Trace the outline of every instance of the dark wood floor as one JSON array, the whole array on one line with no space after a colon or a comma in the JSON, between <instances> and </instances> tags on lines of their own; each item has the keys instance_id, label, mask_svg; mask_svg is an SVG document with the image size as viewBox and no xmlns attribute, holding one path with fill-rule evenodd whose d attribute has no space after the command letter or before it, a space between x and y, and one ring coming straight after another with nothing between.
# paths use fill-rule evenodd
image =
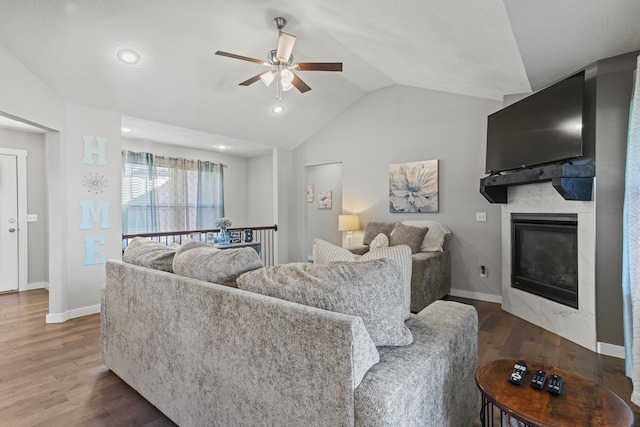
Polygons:
<instances>
[{"instance_id":1,"label":"dark wood floor","mask_svg":"<svg viewBox=\"0 0 640 427\"><path fill-rule=\"evenodd\" d=\"M478 341L479 363L486 361L505 358L520 359L543 362L578 374L609 389L621 397L631 408L634 412L636 420L640 420L640 408L629 401L632 391L631 380L625 376L625 364L623 359L598 354L559 336L501 310L500 304L450 297L446 298L473 305L478 313L479 326Z\"/></svg>"},{"instance_id":2,"label":"dark wood floor","mask_svg":"<svg viewBox=\"0 0 640 427\"><path fill-rule=\"evenodd\" d=\"M45 324L44 320L48 310L48 294L44 289L24 292L0 295L0 426L170 426L175 425L105 367L101 361L99 315L93 315L71 320L61 324ZM474 305L479 314L479 356L480 362L500 358L518 358L541 361L575 372L612 390L630 404L638 419L640 409L629 402L631 382L624 374L624 362L620 359L599 355L502 311L498 304L456 298L456 300Z\"/></svg>"}]
</instances>

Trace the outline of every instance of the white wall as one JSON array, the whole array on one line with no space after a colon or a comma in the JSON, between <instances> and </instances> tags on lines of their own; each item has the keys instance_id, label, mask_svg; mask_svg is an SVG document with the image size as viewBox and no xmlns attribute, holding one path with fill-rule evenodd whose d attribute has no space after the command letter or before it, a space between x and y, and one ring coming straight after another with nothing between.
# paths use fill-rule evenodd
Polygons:
<instances>
[{"instance_id":1,"label":"white wall","mask_svg":"<svg viewBox=\"0 0 640 427\"><path fill-rule=\"evenodd\" d=\"M90 264L93 260L121 258L121 129L121 115L116 113L67 103L66 114L66 136L63 147L65 161L63 165L67 193L66 198L56 201L57 194L51 194L52 205L61 206L65 214L65 241L60 249L64 255L62 262L65 267L64 293L61 308L50 307L49 321L55 322L99 311L100 303L100 289L105 280L105 261ZM100 166L97 155L91 155L91 164L83 163L85 152L84 136L106 139L105 153L106 164ZM89 201L96 209L101 201L109 202L108 210L96 219L89 218L90 229L82 229L82 201ZM101 189L93 189L85 183L90 175L104 178L104 184ZM86 239L95 237L103 239L93 245L88 245ZM95 140L91 146L95 149L98 145ZM95 248L95 253L87 254Z\"/></svg>"},{"instance_id":2,"label":"white wall","mask_svg":"<svg viewBox=\"0 0 640 427\"><path fill-rule=\"evenodd\" d=\"M54 91L49 88L36 76L13 56L4 46L0 44L0 70L2 70L0 81L0 111L55 130L61 130L64 125L64 102Z\"/></svg>"},{"instance_id":3,"label":"white wall","mask_svg":"<svg viewBox=\"0 0 640 427\"><path fill-rule=\"evenodd\" d=\"M362 227L371 220L395 222L407 219L430 219L440 221L452 229L454 236L449 245L452 255L452 293L464 296L493 300L501 294L501 258L500 205L490 205L479 193L479 180L484 174L487 115L502 107L502 102L400 86L392 86L368 94L338 118L295 150L293 158L294 170L294 195L305 195L304 180L305 167L318 164L343 162L343 211L361 214ZM419 161L439 159L439 212L430 214L390 214L388 206L388 164ZM301 261L306 259L306 246L304 240L304 213L307 205L303 197L294 197L290 205L293 213L291 221L290 260ZM475 222L476 211L487 212L487 222ZM488 278L480 278L480 265L485 265L489 273ZM361 233L354 233L354 244L359 243L362 237Z\"/></svg>"},{"instance_id":4,"label":"white wall","mask_svg":"<svg viewBox=\"0 0 640 427\"><path fill-rule=\"evenodd\" d=\"M27 210L29 214L38 214L38 222L27 222L28 232L28 280L29 288L48 286L48 234L47 225L48 219L47 200L45 138L43 134L0 128L0 147L28 151L27 162Z\"/></svg>"},{"instance_id":5,"label":"white wall","mask_svg":"<svg viewBox=\"0 0 640 427\"><path fill-rule=\"evenodd\" d=\"M247 215L248 225L253 226L270 226L275 224L274 217L274 201L273 156L271 153L266 155L250 158L248 160L248 187L247 191L248 197L248 210Z\"/></svg>"},{"instance_id":6,"label":"white wall","mask_svg":"<svg viewBox=\"0 0 640 427\"><path fill-rule=\"evenodd\" d=\"M295 232L291 232L290 224L291 212L291 203L298 199L294 190L296 187L294 182L293 159L293 152L282 148L274 148L272 152L273 154L273 163L274 201L274 218L278 228L275 238L275 264L287 263L290 259L291 247L291 238L295 239L297 236ZM299 200L303 200L301 196ZM298 193L301 195L305 193Z\"/></svg>"},{"instance_id":7,"label":"white wall","mask_svg":"<svg viewBox=\"0 0 640 427\"><path fill-rule=\"evenodd\" d=\"M306 237L307 259L312 259L312 243L315 238L319 238L342 247L342 232L338 231L338 215L342 214L342 163L329 164L309 166L306 167L306 185L314 185L314 195L313 202L306 202ZM332 205L331 209L319 209L319 192L332 191ZM296 194L296 198L304 198L306 201L306 194Z\"/></svg>"},{"instance_id":8,"label":"white wall","mask_svg":"<svg viewBox=\"0 0 640 427\"><path fill-rule=\"evenodd\" d=\"M232 220L232 227L253 226L249 222L247 214L248 210L248 160L244 158L212 151L208 151L130 138L125 138L123 142L123 149L140 152L147 152L164 156L207 161L222 163L228 167L224 169L224 182L225 216Z\"/></svg>"}]
</instances>

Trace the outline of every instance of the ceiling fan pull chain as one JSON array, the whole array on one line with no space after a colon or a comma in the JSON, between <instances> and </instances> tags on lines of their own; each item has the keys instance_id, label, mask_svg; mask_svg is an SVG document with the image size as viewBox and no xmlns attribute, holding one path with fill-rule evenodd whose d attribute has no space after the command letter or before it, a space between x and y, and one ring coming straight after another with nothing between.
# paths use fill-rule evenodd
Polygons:
<instances>
[{"instance_id":1,"label":"ceiling fan pull chain","mask_svg":"<svg viewBox=\"0 0 640 427\"><path fill-rule=\"evenodd\" d=\"M279 72L276 78L277 82L277 90L276 97L280 102L282 99L282 85L280 73Z\"/></svg>"}]
</instances>

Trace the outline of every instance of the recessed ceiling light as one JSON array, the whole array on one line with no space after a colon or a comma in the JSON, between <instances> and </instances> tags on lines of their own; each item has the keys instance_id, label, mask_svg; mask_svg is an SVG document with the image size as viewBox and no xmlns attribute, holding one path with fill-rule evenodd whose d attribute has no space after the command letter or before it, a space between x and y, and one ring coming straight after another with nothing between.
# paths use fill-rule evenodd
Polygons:
<instances>
[{"instance_id":1,"label":"recessed ceiling light","mask_svg":"<svg viewBox=\"0 0 640 427\"><path fill-rule=\"evenodd\" d=\"M228 146L223 145L219 145L214 148L216 148L220 150L225 150L229 148Z\"/></svg>"},{"instance_id":2,"label":"recessed ceiling light","mask_svg":"<svg viewBox=\"0 0 640 427\"><path fill-rule=\"evenodd\" d=\"M280 104L278 104L271 108L272 113L276 114L280 114L280 113L284 112L285 108L284 105Z\"/></svg>"},{"instance_id":3,"label":"recessed ceiling light","mask_svg":"<svg viewBox=\"0 0 640 427\"><path fill-rule=\"evenodd\" d=\"M122 49L117 52L117 55L118 59L124 63L132 65L138 63L140 60L140 55L136 51L129 49Z\"/></svg>"},{"instance_id":4,"label":"recessed ceiling light","mask_svg":"<svg viewBox=\"0 0 640 427\"><path fill-rule=\"evenodd\" d=\"M134 130L131 128L127 127L123 127L122 126L121 131L125 133L131 132Z\"/></svg>"}]
</instances>

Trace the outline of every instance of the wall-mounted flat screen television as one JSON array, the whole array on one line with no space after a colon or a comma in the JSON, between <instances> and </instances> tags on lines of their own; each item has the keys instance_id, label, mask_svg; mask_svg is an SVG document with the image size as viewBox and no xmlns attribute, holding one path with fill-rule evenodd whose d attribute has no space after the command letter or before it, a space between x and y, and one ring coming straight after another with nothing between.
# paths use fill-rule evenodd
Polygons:
<instances>
[{"instance_id":1,"label":"wall-mounted flat screen television","mask_svg":"<svg viewBox=\"0 0 640 427\"><path fill-rule=\"evenodd\" d=\"M584 72L580 72L533 94L488 116L487 133L486 172L492 174L510 170L554 163L583 156L582 132L584 97Z\"/></svg>"}]
</instances>

